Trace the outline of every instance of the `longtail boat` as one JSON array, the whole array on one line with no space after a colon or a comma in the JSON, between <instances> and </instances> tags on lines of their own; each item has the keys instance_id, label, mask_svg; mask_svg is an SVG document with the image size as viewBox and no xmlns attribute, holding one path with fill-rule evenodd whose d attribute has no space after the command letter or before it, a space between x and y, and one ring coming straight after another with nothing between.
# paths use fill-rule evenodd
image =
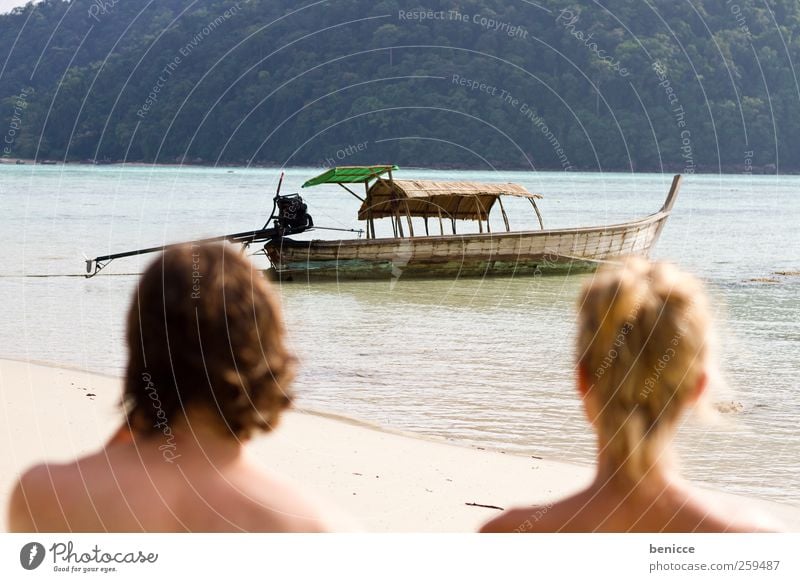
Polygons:
<instances>
[{"instance_id":1,"label":"longtail boat","mask_svg":"<svg viewBox=\"0 0 800 582\"><path fill-rule=\"evenodd\" d=\"M195 241L194 244L226 240L247 246L260 242L271 266L267 273L281 281L324 279L373 279L407 277L449 277L503 275L531 275L550 272L572 272L592 270L600 264L625 255L647 256L657 241L671 212L681 184L681 175L675 175L663 206L656 212L642 218L619 224L546 230L536 200L543 197L518 184L395 179L396 165L334 167L304 183L303 188L331 184L338 185L361 202L357 217L364 222L366 230L316 227L300 194L280 195L281 177L270 217L261 229ZM502 197L522 198L529 201L539 229L512 231ZM93 276L114 259L163 250L174 244L87 259L87 276ZM311 230L345 230L359 236L338 240L299 240L291 236ZM490 216L496 207L499 213L505 229L493 231ZM458 233L459 225L467 222L478 223L478 232ZM391 229L376 235L376 221L387 220ZM363 186L363 196L355 192Z\"/></svg>"},{"instance_id":2,"label":"longtail boat","mask_svg":"<svg viewBox=\"0 0 800 582\"><path fill-rule=\"evenodd\" d=\"M592 270L601 263L623 255L648 255L664 227L680 188L681 176L675 176L665 202L659 211L643 218L620 224L546 230L536 200L543 197L517 184L400 180L394 178L395 166L335 167L304 183L303 188L336 183L361 201L358 218L366 223L366 238L335 240L297 240L286 237L274 239L264 245L272 267L271 274L282 280L326 278L349 279L403 277L436 277L539 274L545 272ZM529 200L538 225L538 230L512 231L502 199L506 195ZM389 219L392 236L376 237L375 220ZM505 230L492 232L489 217L496 206L499 210ZM459 221L477 221L479 232L458 234ZM360 197L351 187L363 183L364 195ZM423 218L424 233L418 224L415 232L413 218Z\"/></svg>"}]
</instances>

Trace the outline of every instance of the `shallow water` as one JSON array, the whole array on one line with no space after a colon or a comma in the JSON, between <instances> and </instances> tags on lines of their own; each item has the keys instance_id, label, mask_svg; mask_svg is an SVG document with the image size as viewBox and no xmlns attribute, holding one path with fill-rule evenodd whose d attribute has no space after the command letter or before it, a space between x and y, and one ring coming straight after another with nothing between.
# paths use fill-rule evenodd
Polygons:
<instances>
[{"instance_id":1,"label":"shallow water","mask_svg":"<svg viewBox=\"0 0 800 582\"><path fill-rule=\"evenodd\" d=\"M380 282L283 284L281 294L291 331L291 343L304 363L296 387L301 405L357 417L395 428L518 453L592 463L593 441L573 389L574 302L584 275L507 278ZM0 356L62 363L118 375L123 370L123 319L133 285L147 258L119 260L93 280L83 279L83 253L90 256L260 227L269 212L278 174L277 170L166 168L0 166L0 305ZM715 400L741 403L743 410L711 424L690 418L679 434L678 445L687 476L732 492L800 503L800 400L795 390L800 342L800 277L772 273L800 270L800 199L800 177L693 176L687 179L653 257L674 259L705 279L712 291L720 332L720 360L726 387L716 386ZM672 176L653 175L403 171L406 177L519 182L546 196L540 203L547 228L617 222L651 213L662 205ZM359 229L355 216L358 202L335 186L303 191L317 225ZM506 205L515 228L535 226L530 208L512 201ZM288 170L283 193L294 191L317 170ZM316 237L337 238L339 233L318 231Z\"/></svg>"}]
</instances>

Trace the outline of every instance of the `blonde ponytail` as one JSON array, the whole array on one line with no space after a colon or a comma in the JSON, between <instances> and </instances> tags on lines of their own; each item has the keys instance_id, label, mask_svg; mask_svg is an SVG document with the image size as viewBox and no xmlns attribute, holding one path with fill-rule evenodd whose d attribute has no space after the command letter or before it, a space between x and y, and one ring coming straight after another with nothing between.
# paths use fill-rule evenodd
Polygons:
<instances>
[{"instance_id":1,"label":"blonde ponytail","mask_svg":"<svg viewBox=\"0 0 800 582\"><path fill-rule=\"evenodd\" d=\"M658 449L656 442L674 422L693 395L707 364L708 311L705 293L698 280L667 263L652 263L640 258L630 258L621 267L601 268L584 289L579 303L578 362L598 406L597 427L609 458L624 475L637 480L651 467Z\"/></svg>"}]
</instances>

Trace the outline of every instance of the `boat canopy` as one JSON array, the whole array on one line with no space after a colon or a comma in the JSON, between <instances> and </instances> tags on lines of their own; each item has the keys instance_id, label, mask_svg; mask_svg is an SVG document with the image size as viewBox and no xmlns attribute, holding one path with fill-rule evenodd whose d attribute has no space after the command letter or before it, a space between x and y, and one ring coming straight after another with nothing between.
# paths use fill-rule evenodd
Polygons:
<instances>
[{"instance_id":1,"label":"boat canopy","mask_svg":"<svg viewBox=\"0 0 800 582\"><path fill-rule=\"evenodd\" d=\"M364 220L402 215L421 217L433 217L440 216L451 219L470 220L486 220L494 204L500 196L514 196L527 198L532 201L543 196L528 191L521 185L510 183L496 183L492 184L457 181L402 180L389 180L379 179L370 187L358 213L359 220Z\"/></svg>"},{"instance_id":2,"label":"boat canopy","mask_svg":"<svg viewBox=\"0 0 800 582\"><path fill-rule=\"evenodd\" d=\"M367 182L384 174L398 169L397 165L376 165L374 166L341 166L332 168L321 174L305 182L302 186L304 188L324 184L363 183Z\"/></svg>"}]
</instances>

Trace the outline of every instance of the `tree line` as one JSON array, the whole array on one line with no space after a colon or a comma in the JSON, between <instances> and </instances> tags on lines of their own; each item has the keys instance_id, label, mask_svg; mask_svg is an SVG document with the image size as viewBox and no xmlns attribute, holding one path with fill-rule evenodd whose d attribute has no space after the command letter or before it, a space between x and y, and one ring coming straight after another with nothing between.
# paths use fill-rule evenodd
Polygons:
<instances>
[{"instance_id":1,"label":"tree line","mask_svg":"<svg viewBox=\"0 0 800 582\"><path fill-rule=\"evenodd\" d=\"M572 170L776 172L800 170L800 149L793 142L800 125L800 3L787 0L651 0L647 2L538 0L451 0L447 1L287 0L46 0L21 7L0 17L0 115L4 158L218 164L339 165L386 162L419 166Z\"/></svg>"}]
</instances>

